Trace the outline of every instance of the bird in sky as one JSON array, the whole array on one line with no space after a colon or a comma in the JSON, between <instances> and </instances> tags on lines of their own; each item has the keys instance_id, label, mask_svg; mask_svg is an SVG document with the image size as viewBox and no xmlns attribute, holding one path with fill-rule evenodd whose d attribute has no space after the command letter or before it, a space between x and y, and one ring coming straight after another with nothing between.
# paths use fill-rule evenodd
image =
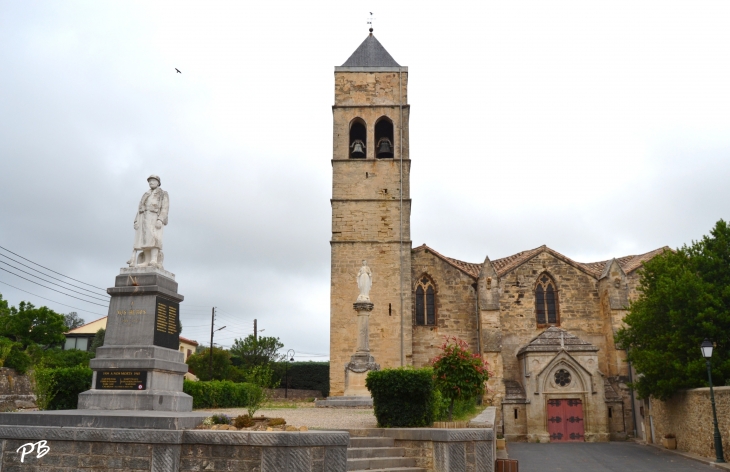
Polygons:
<instances>
[{"instance_id":1,"label":"bird in sky","mask_svg":"<svg viewBox=\"0 0 730 472\"><path fill-rule=\"evenodd\" d=\"M179 69L175 68L175 69L177 73L181 73L181 71Z\"/></svg>"}]
</instances>

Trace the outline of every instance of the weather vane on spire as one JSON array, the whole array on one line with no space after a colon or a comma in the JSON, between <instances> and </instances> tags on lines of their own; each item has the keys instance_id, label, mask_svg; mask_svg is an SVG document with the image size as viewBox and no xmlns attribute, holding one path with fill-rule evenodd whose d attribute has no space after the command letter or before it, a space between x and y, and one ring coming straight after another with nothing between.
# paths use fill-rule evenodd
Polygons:
<instances>
[{"instance_id":1,"label":"weather vane on spire","mask_svg":"<svg viewBox=\"0 0 730 472\"><path fill-rule=\"evenodd\" d=\"M369 12L370 14L370 15L367 20L367 24L369 25L369 30L372 34L373 30L373 22L375 19L373 16L373 12Z\"/></svg>"}]
</instances>

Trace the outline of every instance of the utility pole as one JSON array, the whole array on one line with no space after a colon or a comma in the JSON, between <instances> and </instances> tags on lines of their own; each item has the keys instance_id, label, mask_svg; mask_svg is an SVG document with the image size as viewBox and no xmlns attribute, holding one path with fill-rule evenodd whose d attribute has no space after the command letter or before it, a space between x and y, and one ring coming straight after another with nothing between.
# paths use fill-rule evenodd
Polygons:
<instances>
[{"instance_id":1,"label":"utility pole","mask_svg":"<svg viewBox=\"0 0 730 472\"><path fill-rule=\"evenodd\" d=\"M210 347L209 358L209 380L212 380L212 372L213 350L213 341L214 331L215 311L215 307L212 308L211 329Z\"/></svg>"},{"instance_id":2,"label":"utility pole","mask_svg":"<svg viewBox=\"0 0 730 472\"><path fill-rule=\"evenodd\" d=\"M257 360L257 345L258 341L257 332L257 319L254 319L254 357L253 361L256 366Z\"/></svg>"},{"instance_id":3,"label":"utility pole","mask_svg":"<svg viewBox=\"0 0 730 472\"><path fill-rule=\"evenodd\" d=\"M216 308L214 307L212 308L211 329L210 349L209 358L209 376L211 381L212 379L213 353L213 339L215 331L219 331L226 328L226 326L217 329L214 329L215 316L215 312Z\"/></svg>"}]
</instances>

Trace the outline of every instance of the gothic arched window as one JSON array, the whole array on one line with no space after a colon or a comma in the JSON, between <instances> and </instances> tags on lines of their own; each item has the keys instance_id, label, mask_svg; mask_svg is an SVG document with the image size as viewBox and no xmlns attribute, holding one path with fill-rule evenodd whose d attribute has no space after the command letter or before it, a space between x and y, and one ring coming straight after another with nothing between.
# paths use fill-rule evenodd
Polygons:
<instances>
[{"instance_id":1,"label":"gothic arched window","mask_svg":"<svg viewBox=\"0 0 730 472\"><path fill-rule=\"evenodd\" d=\"M362 159L366 158L367 133L365 123L362 119L356 118L350 123L349 142L349 157L353 159Z\"/></svg>"},{"instance_id":2,"label":"gothic arched window","mask_svg":"<svg viewBox=\"0 0 730 472\"><path fill-rule=\"evenodd\" d=\"M393 122L387 117L383 116L375 123L375 144L376 142L375 154L377 158L394 158L393 131Z\"/></svg>"},{"instance_id":3,"label":"gothic arched window","mask_svg":"<svg viewBox=\"0 0 730 472\"><path fill-rule=\"evenodd\" d=\"M544 273L539 276L535 289L536 319L538 326L553 325L559 325L558 304L557 291L553 279L548 275Z\"/></svg>"},{"instance_id":4,"label":"gothic arched window","mask_svg":"<svg viewBox=\"0 0 730 472\"><path fill-rule=\"evenodd\" d=\"M435 288L433 283L428 276L424 275L420 279L417 284L415 292L415 325L436 325L435 302Z\"/></svg>"}]
</instances>

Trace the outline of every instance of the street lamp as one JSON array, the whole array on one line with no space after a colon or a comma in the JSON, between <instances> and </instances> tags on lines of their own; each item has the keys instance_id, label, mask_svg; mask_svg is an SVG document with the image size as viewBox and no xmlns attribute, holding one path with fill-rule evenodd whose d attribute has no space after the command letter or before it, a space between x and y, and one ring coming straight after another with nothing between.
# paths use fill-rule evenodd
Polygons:
<instances>
[{"instance_id":1,"label":"street lamp","mask_svg":"<svg viewBox=\"0 0 730 472\"><path fill-rule=\"evenodd\" d=\"M719 431L717 418L711 372L711 359L713 348L713 343L706 338L702 343L700 347L701 347L702 354L706 361L709 381L712 408L714 423L714 445L716 453L716 463L725 463L721 435Z\"/></svg>"},{"instance_id":2,"label":"street lamp","mask_svg":"<svg viewBox=\"0 0 730 472\"><path fill-rule=\"evenodd\" d=\"M289 361L294 361L294 358L295 352L293 349L289 349L287 353L287 357L285 367L285 399L288 398L288 367Z\"/></svg>"}]
</instances>

